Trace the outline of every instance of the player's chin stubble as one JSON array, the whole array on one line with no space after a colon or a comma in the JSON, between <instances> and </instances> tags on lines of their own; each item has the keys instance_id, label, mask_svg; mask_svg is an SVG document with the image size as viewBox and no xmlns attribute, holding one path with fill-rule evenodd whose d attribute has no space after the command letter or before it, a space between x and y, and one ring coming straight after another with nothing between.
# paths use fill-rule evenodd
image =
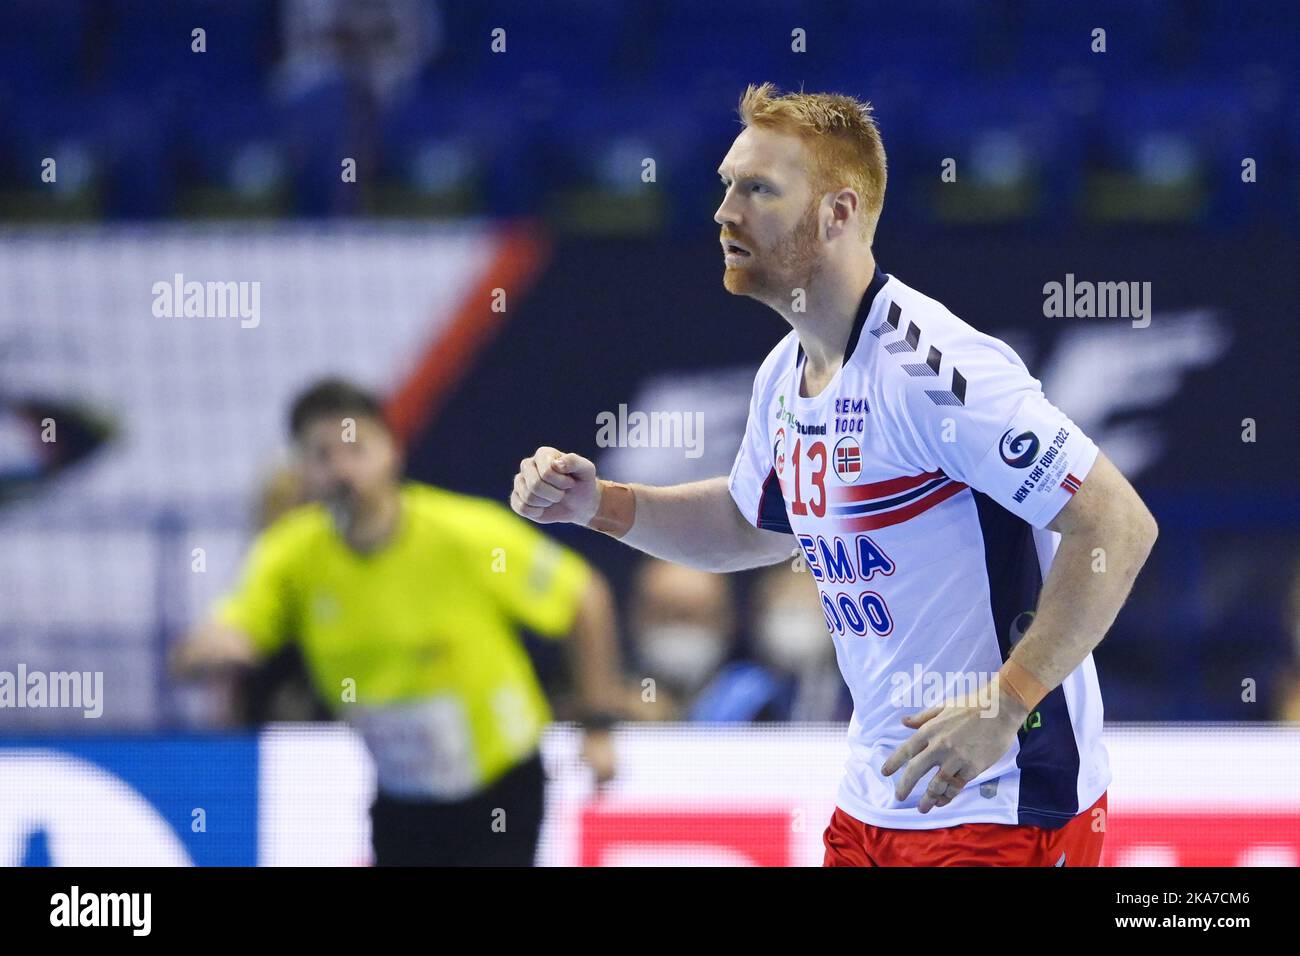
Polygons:
<instances>
[{"instance_id":1,"label":"player's chin stubble","mask_svg":"<svg viewBox=\"0 0 1300 956\"><path fill-rule=\"evenodd\" d=\"M761 257L772 266L765 266L756 261L740 267L725 266L723 280L725 289L733 294L747 295L774 306L789 302L795 288L807 288L817 269L817 243L816 203L811 203L798 223L771 250L755 250L754 259ZM780 269L779 273L773 273L773 266Z\"/></svg>"}]
</instances>

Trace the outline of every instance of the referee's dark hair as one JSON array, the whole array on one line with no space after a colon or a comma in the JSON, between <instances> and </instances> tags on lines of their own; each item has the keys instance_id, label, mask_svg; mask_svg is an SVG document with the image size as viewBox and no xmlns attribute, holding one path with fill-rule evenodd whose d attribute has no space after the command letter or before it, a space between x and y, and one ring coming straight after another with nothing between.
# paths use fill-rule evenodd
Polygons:
<instances>
[{"instance_id":1,"label":"referee's dark hair","mask_svg":"<svg viewBox=\"0 0 1300 956\"><path fill-rule=\"evenodd\" d=\"M289 419L290 433L295 440L301 437L308 424L319 418L368 417L388 427L381 402L374 394L342 378L326 378L317 381L300 393L292 403Z\"/></svg>"}]
</instances>

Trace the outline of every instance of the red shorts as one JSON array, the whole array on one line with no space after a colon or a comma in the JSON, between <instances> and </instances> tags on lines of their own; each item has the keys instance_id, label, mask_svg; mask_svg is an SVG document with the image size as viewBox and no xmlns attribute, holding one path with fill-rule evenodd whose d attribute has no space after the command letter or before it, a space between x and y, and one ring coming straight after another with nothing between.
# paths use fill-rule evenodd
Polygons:
<instances>
[{"instance_id":1,"label":"red shorts","mask_svg":"<svg viewBox=\"0 0 1300 956\"><path fill-rule=\"evenodd\" d=\"M1105 834L1107 798L1105 792L1095 803L1058 830L1050 830L1035 826L988 823L971 823L936 829L907 829L885 828L863 823L837 808L822 838L826 847L823 866L1018 866L1023 867L1098 866Z\"/></svg>"}]
</instances>

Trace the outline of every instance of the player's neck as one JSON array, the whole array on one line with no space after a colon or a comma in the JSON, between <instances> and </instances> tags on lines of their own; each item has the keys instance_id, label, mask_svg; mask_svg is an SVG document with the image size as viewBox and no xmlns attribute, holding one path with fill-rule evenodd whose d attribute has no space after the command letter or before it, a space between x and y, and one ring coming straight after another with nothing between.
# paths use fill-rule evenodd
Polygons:
<instances>
[{"instance_id":1,"label":"player's neck","mask_svg":"<svg viewBox=\"0 0 1300 956\"><path fill-rule=\"evenodd\" d=\"M349 547L360 554L371 554L385 547L395 537L401 518L401 497L399 487L393 486L371 506L359 509L336 519L340 533Z\"/></svg>"},{"instance_id":2,"label":"player's neck","mask_svg":"<svg viewBox=\"0 0 1300 956\"><path fill-rule=\"evenodd\" d=\"M815 396L834 375L846 358L844 354L862 299L873 278L875 267L874 258L870 257L850 272L822 271L809 286L803 312L784 307L779 310L796 332L806 356L805 377L811 387L805 390L808 396Z\"/></svg>"}]
</instances>

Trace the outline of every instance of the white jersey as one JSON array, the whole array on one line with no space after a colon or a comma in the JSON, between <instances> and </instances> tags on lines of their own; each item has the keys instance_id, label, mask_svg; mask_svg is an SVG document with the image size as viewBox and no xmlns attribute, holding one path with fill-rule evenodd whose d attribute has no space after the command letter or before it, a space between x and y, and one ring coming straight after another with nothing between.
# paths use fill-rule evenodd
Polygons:
<instances>
[{"instance_id":1,"label":"white jersey","mask_svg":"<svg viewBox=\"0 0 1300 956\"><path fill-rule=\"evenodd\" d=\"M804 353L793 330L772 350L757 373L744 439L730 476L730 490L741 512L760 528L791 533L815 581L854 709L849 728L850 755L837 799L840 808L860 821L883 827L928 829L981 821L1058 829L1097 800L1111 781L1107 755L1101 740L1103 706L1091 655L1036 707L1005 757L983 772L946 806L921 814L917 807L934 770L926 774L904 802L895 800L895 781L879 772L887 757L913 733L901 720L964 690L984 693L1031 619L1060 535L1045 528L1078 489L1097 456L1097 446L1042 394L1040 385L1008 345L971 327L937 302L878 270L861 303L841 368L819 396L801 396Z\"/></svg>"}]
</instances>

